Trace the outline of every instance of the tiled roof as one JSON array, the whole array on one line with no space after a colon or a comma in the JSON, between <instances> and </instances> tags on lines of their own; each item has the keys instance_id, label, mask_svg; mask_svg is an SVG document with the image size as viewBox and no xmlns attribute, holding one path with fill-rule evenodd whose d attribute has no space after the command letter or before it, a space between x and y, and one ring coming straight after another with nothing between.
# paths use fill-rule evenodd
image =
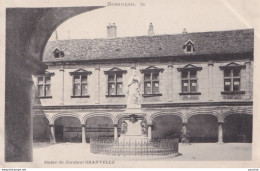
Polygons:
<instances>
[{"instance_id":1,"label":"tiled roof","mask_svg":"<svg viewBox=\"0 0 260 171\"><path fill-rule=\"evenodd\" d=\"M44 54L43 61L46 62L57 61L52 52L56 47L65 52L65 56L58 61L95 60L109 59L130 58L156 57L177 56L189 56L213 54L240 53L253 52L254 36L254 29L246 29L244 30L221 31L215 32L207 32L191 33L172 35L141 36L135 37L130 37L107 39L81 39L65 40L51 41L47 43ZM193 53L185 53L182 46L190 39L194 44L195 52Z\"/></svg>"}]
</instances>

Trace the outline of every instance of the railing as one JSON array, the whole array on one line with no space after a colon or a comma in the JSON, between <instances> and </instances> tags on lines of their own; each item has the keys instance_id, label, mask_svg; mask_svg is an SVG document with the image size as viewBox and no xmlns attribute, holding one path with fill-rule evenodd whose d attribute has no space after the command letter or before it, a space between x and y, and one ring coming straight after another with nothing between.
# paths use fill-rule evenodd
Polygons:
<instances>
[{"instance_id":1,"label":"railing","mask_svg":"<svg viewBox=\"0 0 260 171\"><path fill-rule=\"evenodd\" d=\"M96 154L115 155L121 155L125 156L130 155L147 156L151 156L172 155L178 155L178 139L155 139L151 140L145 139L136 139L116 140L116 141L112 138L98 138L94 139L93 137L90 142L91 152Z\"/></svg>"}]
</instances>

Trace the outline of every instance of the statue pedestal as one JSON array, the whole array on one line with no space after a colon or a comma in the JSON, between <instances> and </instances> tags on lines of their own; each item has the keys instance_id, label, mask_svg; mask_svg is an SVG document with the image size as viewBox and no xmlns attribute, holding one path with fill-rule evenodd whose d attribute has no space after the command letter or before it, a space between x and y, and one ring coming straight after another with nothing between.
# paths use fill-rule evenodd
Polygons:
<instances>
[{"instance_id":1,"label":"statue pedestal","mask_svg":"<svg viewBox=\"0 0 260 171\"><path fill-rule=\"evenodd\" d=\"M134 136L123 136L121 135L118 140L120 141L118 142L126 142L137 143L141 142L144 143L149 141L148 137L144 136L146 135Z\"/></svg>"},{"instance_id":2,"label":"statue pedestal","mask_svg":"<svg viewBox=\"0 0 260 171\"><path fill-rule=\"evenodd\" d=\"M141 142L141 141L143 142L148 140L148 137L142 133L142 129L141 124L142 120L138 120L134 122L134 123L128 120L125 121L127 125L127 132L125 134L121 134L121 136L119 138L119 142L125 141L123 142Z\"/></svg>"}]
</instances>

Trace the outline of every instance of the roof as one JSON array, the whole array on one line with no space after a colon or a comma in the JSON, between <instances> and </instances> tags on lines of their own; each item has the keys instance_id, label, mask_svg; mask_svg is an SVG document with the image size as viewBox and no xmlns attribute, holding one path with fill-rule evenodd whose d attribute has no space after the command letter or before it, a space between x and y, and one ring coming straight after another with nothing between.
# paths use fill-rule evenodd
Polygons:
<instances>
[{"instance_id":1,"label":"roof","mask_svg":"<svg viewBox=\"0 0 260 171\"><path fill-rule=\"evenodd\" d=\"M57 60L60 61L97 60L107 59L138 58L153 57L186 56L191 56L213 54L219 54L242 53L253 52L254 42L254 29L246 29L244 30L221 31L213 32L204 32L169 35L144 36L107 39L77 39L67 40L49 41L46 46L43 59L44 62L50 62L57 61L52 53L55 47L65 52L65 57ZM183 47L188 40L191 40L194 44L195 53L185 53Z\"/></svg>"}]
</instances>

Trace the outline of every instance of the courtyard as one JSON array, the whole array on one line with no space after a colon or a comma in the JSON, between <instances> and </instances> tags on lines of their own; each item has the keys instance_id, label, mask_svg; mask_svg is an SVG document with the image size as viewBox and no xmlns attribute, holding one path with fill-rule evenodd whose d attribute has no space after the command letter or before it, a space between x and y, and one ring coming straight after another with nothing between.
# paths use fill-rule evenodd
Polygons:
<instances>
[{"instance_id":1,"label":"courtyard","mask_svg":"<svg viewBox=\"0 0 260 171\"><path fill-rule=\"evenodd\" d=\"M252 156L252 143L201 143L183 144L179 144L179 152L181 155L173 157L174 156L111 156L95 154L90 153L90 144L72 143L59 143L55 144L43 143L35 143L33 150L33 159L41 164L51 164L51 162L57 162L61 161L66 162L63 164L76 164L80 165L87 161L104 160L108 162L115 161L136 161L134 160L143 161L149 160L160 161L246 161L251 160Z\"/></svg>"}]
</instances>

